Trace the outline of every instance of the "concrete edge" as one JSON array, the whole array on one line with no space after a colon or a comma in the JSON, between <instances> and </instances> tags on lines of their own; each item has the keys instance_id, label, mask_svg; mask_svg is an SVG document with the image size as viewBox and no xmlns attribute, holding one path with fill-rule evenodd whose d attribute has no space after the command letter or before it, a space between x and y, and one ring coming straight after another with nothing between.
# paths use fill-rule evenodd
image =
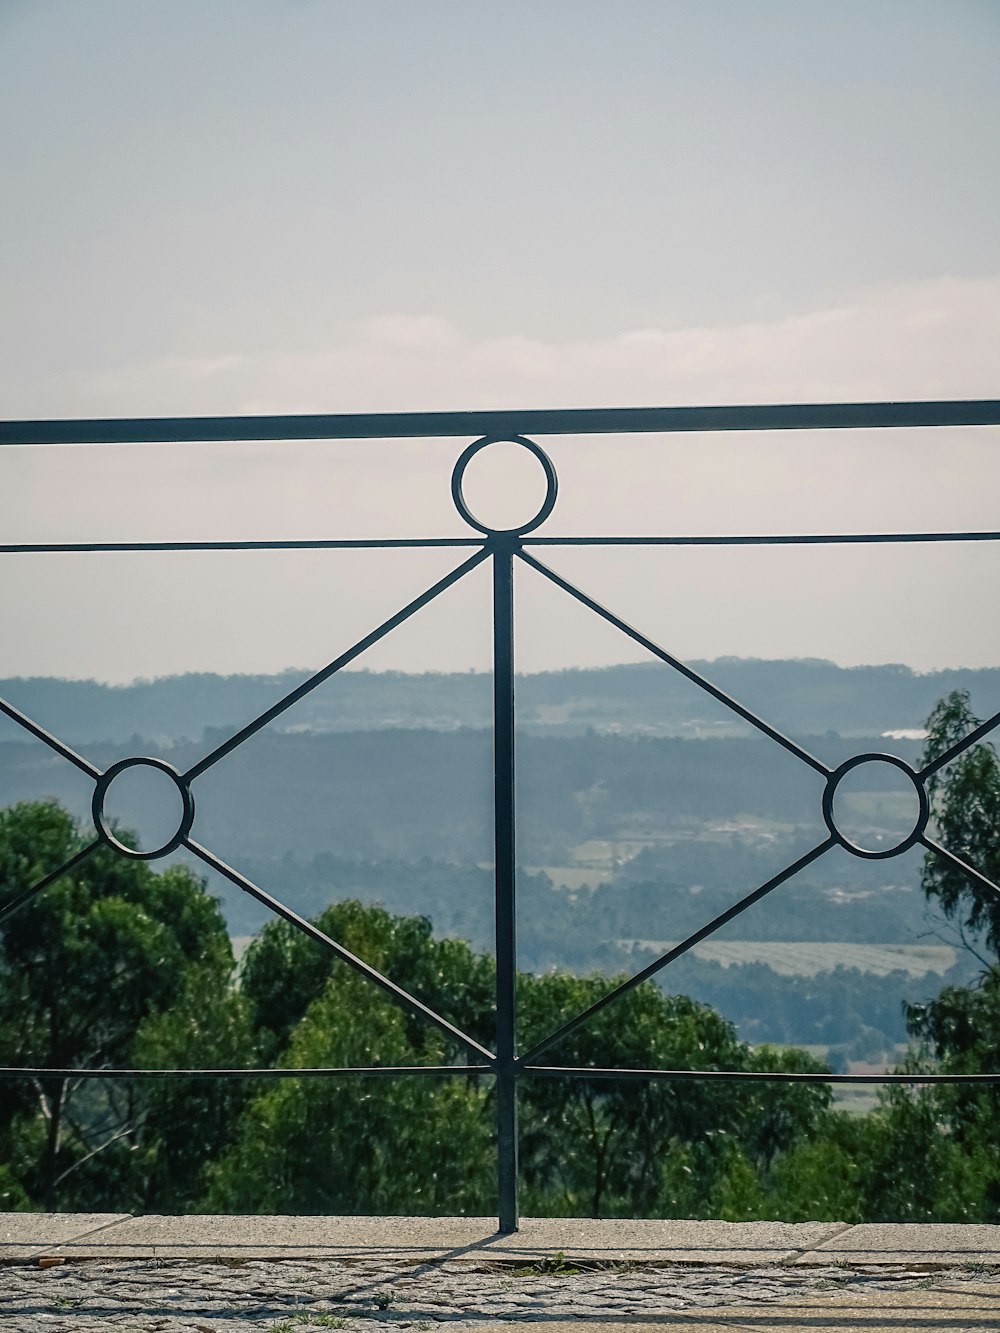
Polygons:
<instances>
[{"instance_id":1,"label":"concrete edge","mask_svg":"<svg viewBox=\"0 0 1000 1333\"><path fill-rule=\"evenodd\" d=\"M36 1236L17 1235L17 1227L12 1223L21 1218L39 1219L38 1213L0 1213L0 1219L6 1219L4 1230L4 1239L0 1240L0 1263L30 1259L50 1252L66 1244L83 1243L87 1238L132 1220L132 1214L43 1214L44 1217L70 1223L69 1227L53 1222L55 1231L62 1233L56 1238L41 1240ZM74 1218L79 1223L75 1230L72 1225ZM38 1231L37 1226L28 1229Z\"/></svg>"},{"instance_id":2,"label":"concrete edge","mask_svg":"<svg viewBox=\"0 0 1000 1333\"><path fill-rule=\"evenodd\" d=\"M93 1237L111 1230L133 1220L133 1214L123 1214L109 1221L83 1231L64 1240L55 1245L41 1245L33 1249L24 1257L28 1260L51 1254L55 1254L65 1246L78 1245L83 1243Z\"/></svg>"},{"instance_id":3,"label":"concrete edge","mask_svg":"<svg viewBox=\"0 0 1000 1333\"><path fill-rule=\"evenodd\" d=\"M737 1223L654 1220L648 1222L583 1219L526 1219L523 1231L511 1236L498 1236L490 1219L434 1218L399 1219L243 1217L149 1217L121 1214L48 1241L18 1240L16 1220L38 1214L3 1214L9 1239L0 1245L0 1265L34 1263L46 1257L60 1262L162 1260L234 1263L283 1260L335 1260L343 1263L458 1264L493 1269L518 1269L536 1265L590 1269L640 1267L784 1268L835 1267L876 1271L892 1268L923 1272L975 1267L987 1271L1000 1270L1000 1226L885 1225L832 1223Z\"/></svg>"}]
</instances>

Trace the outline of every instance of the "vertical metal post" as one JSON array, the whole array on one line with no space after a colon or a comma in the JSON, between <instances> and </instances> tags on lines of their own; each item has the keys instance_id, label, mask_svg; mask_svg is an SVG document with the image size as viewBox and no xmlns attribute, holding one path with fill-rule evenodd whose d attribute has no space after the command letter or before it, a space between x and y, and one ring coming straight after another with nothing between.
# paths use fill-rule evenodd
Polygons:
<instances>
[{"instance_id":1,"label":"vertical metal post","mask_svg":"<svg viewBox=\"0 0 1000 1333\"><path fill-rule=\"evenodd\" d=\"M507 539L494 541L492 562L493 574L495 897L496 1000L496 1065L499 1232L511 1233L519 1229L516 1038L516 948L514 754L515 701L514 696L513 577L514 541Z\"/></svg>"}]
</instances>

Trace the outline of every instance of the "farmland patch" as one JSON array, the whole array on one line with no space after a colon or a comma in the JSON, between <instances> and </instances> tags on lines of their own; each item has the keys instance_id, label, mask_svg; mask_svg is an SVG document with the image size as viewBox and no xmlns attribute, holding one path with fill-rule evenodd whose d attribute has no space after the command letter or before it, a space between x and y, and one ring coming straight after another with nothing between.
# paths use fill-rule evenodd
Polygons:
<instances>
[{"instance_id":1,"label":"farmland patch","mask_svg":"<svg viewBox=\"0 0 1000 1333\"><path fill-rule=\"evenodd\" d=\"M691 952L702 960L718 963L725 967L758 963L769 967L778 974L812 976L839 966L884 976L901 969L916 978L931 973L944 975L956 961L956 949L946 945L877 944L827 941L812 942L708 940L694 946ZM645 939L619 940L621 946L661 954L667 952L677 942Z\"/></svg>"}]
</instances>

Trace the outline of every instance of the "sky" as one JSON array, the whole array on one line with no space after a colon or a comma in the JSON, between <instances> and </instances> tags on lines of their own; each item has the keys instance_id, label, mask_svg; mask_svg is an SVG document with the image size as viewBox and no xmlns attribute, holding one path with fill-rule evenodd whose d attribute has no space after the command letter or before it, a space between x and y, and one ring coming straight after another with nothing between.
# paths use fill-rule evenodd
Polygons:
<instances>
[{"instance_id":1,"label":"sky","mask_svg":"<svg viewBox=\"0 0 1000 1333\"><path fill-rule=\"evenodd\" d=\"M1000 7L992 0L649 2L429 0L170 0L0 0L0 418L26 418L1000 397ZM265 671L321 665L459 562L451 553L0 556L0 675L86 675L115 682L188 670ZM645 534L999 528L1000 428L938 431L544 440L560 474L560 499L546 533ZM552 565L680 656L822 656L844 663L905 662L919 669L1000 664L996 545L862 549L544 553ZM449 472L464 441L5 448L0 455L0 541L439 536L465 531L449 500ZM489 666L488 584L479 570L357 662L373 669L484 669ZM526 569L518 576L518 663L525 670L642 659L634 647ZM538 481L529 462L496 450L469 484L483 514L520 514Z\"/></svg>"}]
</instances>

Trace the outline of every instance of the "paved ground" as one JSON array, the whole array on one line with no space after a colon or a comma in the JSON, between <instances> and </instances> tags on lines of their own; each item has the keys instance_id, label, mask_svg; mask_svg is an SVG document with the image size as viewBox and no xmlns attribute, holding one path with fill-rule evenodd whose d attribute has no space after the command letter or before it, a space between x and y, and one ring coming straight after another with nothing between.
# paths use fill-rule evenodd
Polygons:
<instances>
[{"instance_id":1,"label":"paved ground","mask_svg":"<svg viewBox=\"0 0 1000 1333\"><path fill-rule=\"evenodd\" d=\"M1000 1227L849 1227L832 1224L528 1221L517 1237L496 1238L484 1219L119 1218L0 1213L0 1328L5 1333L96 1333L103 1329L148 1333L297 1333L320 1328L424 1330L445 1324L457 1330L519 1329L576 1330L727 1330L906 1333L910 1330L1000 1330Z\"/></svg>"},{"instance_id":2,"label":"paved ground","mask_svg":"<svg viewBox=\"0 0 1000 1333\"><path fill-rule=\"evenodd\" d=\"M147 1333L301 1333L310 1329L337 1328L371 1332L374 1322L389 1330L427 1330L445 1324L457 1330L511 1329L544 1321L546 1331L591 1320L599 1328L733 1329L886 1329L1000 1329L1000 1270L991 1275L959 1269L924 1273L912 1270L878 1271L839 1268L638 1267L618 1266L580 1271L540 1271L536 1265L488 1271L466 1261L415 1263L320 1260L200 1260L77 1261L43 1269L23 1263L0 1270L0 1325L6 1333L96 1333L103 1329Z\"/></svg>"}]
</instances>

